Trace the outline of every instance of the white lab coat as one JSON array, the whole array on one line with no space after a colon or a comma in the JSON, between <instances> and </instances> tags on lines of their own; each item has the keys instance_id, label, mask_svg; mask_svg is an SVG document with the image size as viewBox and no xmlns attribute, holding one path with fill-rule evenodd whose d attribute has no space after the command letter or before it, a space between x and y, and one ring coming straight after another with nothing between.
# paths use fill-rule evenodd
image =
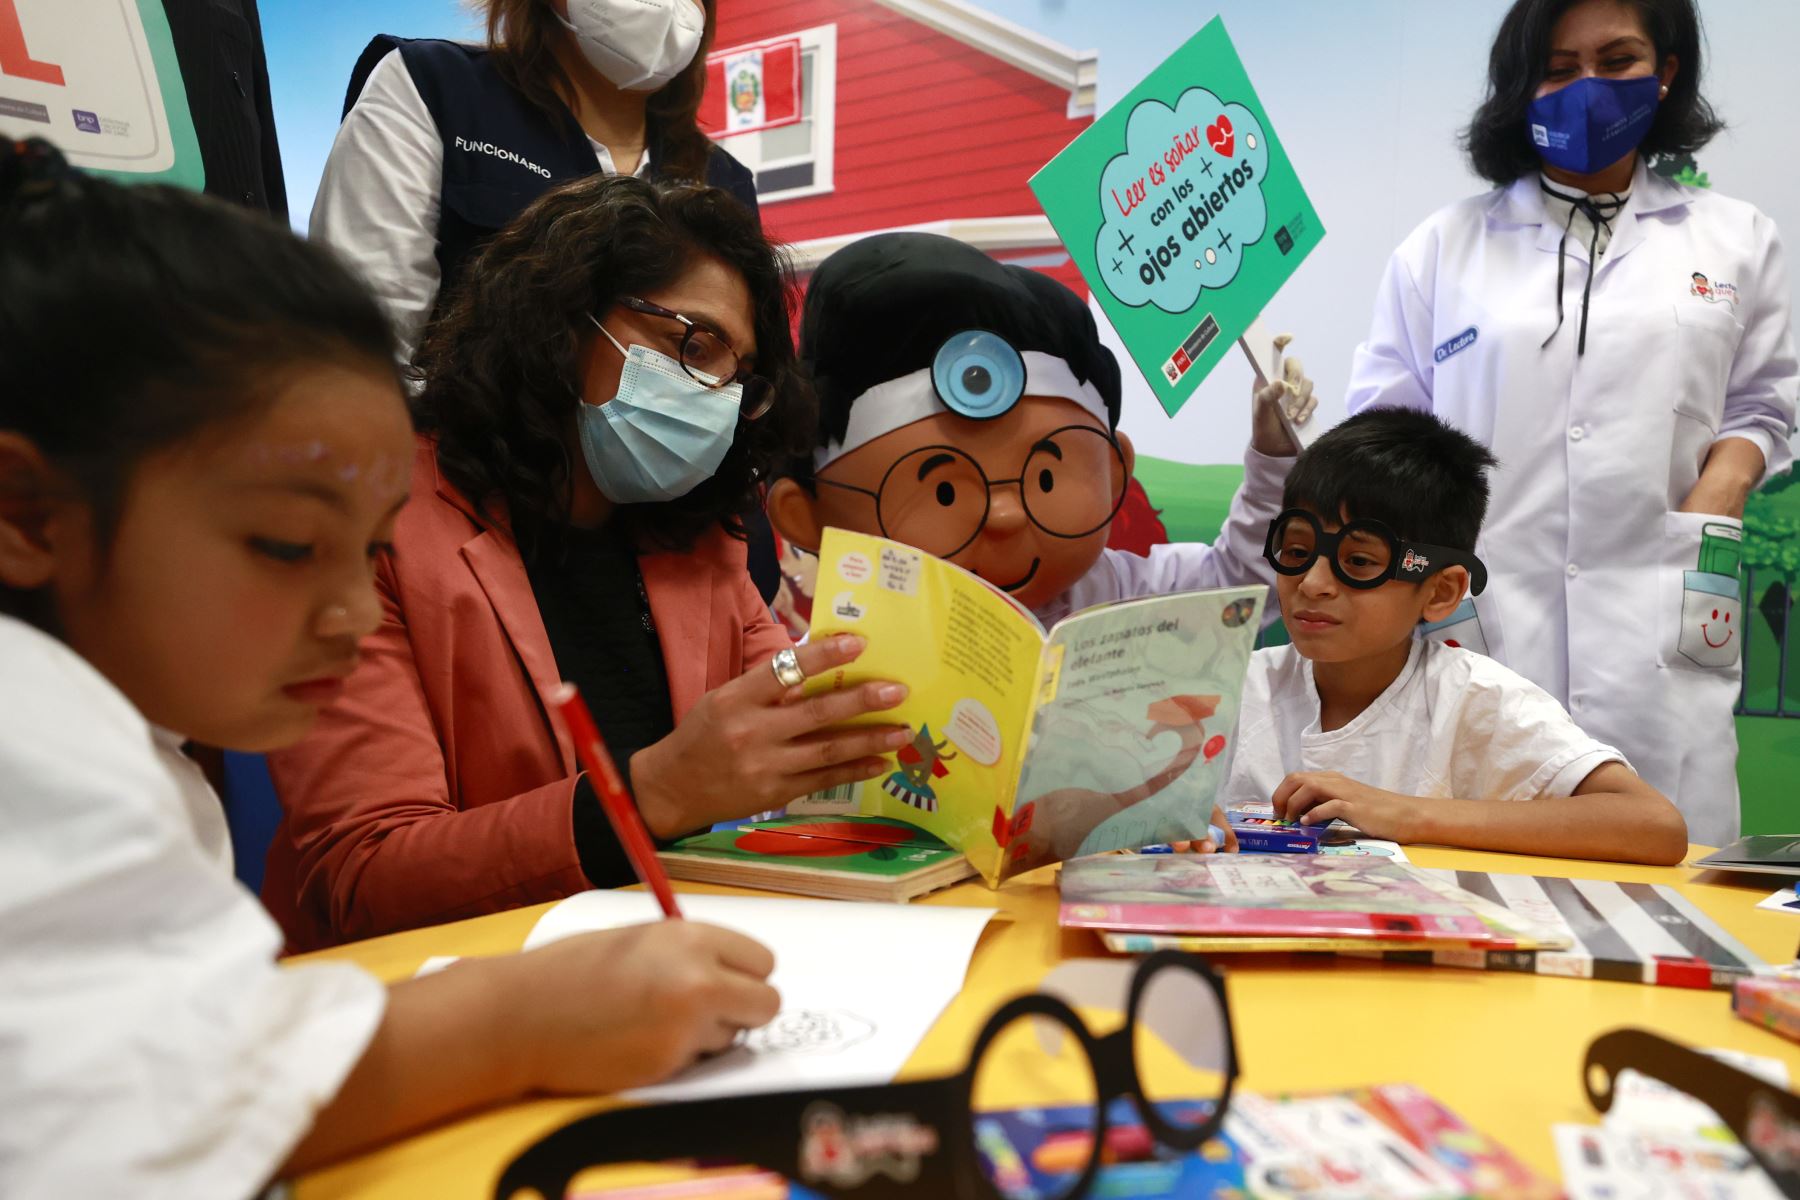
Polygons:
<instances>
[{"instance_id":1,"label":"white lab coat","mask_svg":"<svg viewBox=\"0 0 1800 1200\"><path fill-rule=\"evenodd\" d=\"M1542 348L1554 325L1560 221L1548 221L1538 175L1446 208L1426 220L1394 253L1378 294L1370 338L1355 354L1348 397L1349 411L1390 404L1431 410L1491 447L1500 461L1479 551L1492 579L1468 621L1437 634L1485 648L1561 701L1591 735L1622 750L1642 776L1678 803L1694 841L1721 845L1737 836L1736 739L1731 711L1739 689L1742 608L1729 556L1742 522L1677 512L1715 440L1741 436L1760 446L1771 474L1789 467L1797 381L1784 253L1773 223L1751 205L1647 174L1641 164L1592 284L1585 356L1576 356L1588 246L1568 238L1562 329Z\"/></svg>"}]
</instances>

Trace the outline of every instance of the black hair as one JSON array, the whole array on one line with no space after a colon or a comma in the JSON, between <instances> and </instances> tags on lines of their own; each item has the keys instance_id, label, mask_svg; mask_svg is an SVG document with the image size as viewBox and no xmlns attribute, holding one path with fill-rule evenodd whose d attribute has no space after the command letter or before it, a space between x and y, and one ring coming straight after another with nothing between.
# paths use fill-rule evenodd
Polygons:
<instances>
[{"instance_id":1,"label":"black hair","mask_svg":"<svg viewBox=\"0 0 1800 1200\"><path fill-rule=\"evenodd\" d=\"M1517 0L1502 20L1490 53L1487 93L1461 138L1476 174L1501 187L1541 167L1528 134L1527 110L1546 73L1555 23L1580 0ZM1694 155L1725 126L1701 92L1703 37L1694 0L1621 0L1637 12L1652 43L1658 68L1672 54L1679 63L1667 96L1661 99L1652 125L1638 149L1646 160L1660 156Z\"/></svg>"},{"instance_id":2,"label":"black hair","mask_svg":"<svg viewBox=\"0 0 1800 1200\"><path fill-rule=\"evenodd\" d=\"M1092 383L1107 407L1109 429L1118 426L1122 399L1120 371L1114 355L1101 343L1091 311L1080 297L1053 278L1025 267L999 263L971 245L940 235L905 232L865 237L833 253L814 273L808 286L801 327L801 354L818 394L817 448L843 440L856 399L876 385L930 366L944 339L963 330L983 329L1000 335L1018 351L1041 351L1065 360L1079 382ZM783 468L783 473L804 483L812 479L811 446Z\"/></svg>"},{"instance_id":3,"label":"black hair","mask_svg":"<svg viewBox=\"0 0 1800 1200\"><path fill-rule=\"evenodd\" d=\"M743 277L750 295L757 351L755 372L773 385L773 406L758 420L739 421L733 443L714 475L683 496L663 502L619 505L611 520L639 547L684 550L714 524L743 538L742 519L776 462L805 444L813 419L812 393L797 365L790 324L791 273L783 255L764 237L754 215L726 191L691 184L659 185L628 176L594 175L545 193L486 245L426 333L416 360L425 382L413 409L421 429L436 433L439 468L491 520L504 516L527 558L567 523L570 472L585 469L567 441L581 390L580 354L587 338L599 336L588 316L602 317L624 296L641 296L676 281L699 255L713 255Z\"/></svg>"},{"instance_id":4,"label":"black hair","mask_svg":"<svg viewBox=\"0 0 1800 1200\"><path fill-rule=\"evenodd\" d=\"M53 146L39 138L18 143L0 136L0 430L24 435L71 482L92 510L101 544L110 539L131 474L143 459L215 426L256 416L273 400L286 371L302 363L353 362L396 376L391 326L367 290L330 252L305 242L271 218L194 193L160 185L123 186L74 171ZM43 619L42 601L0 585L0 611Z\"/></svg>"},{"instance_id":5,"label":"black hair","mask_svg":"<svg viewBox=\"0 0 1800 1200\"><path fill-rule=\"evenodd\" d=\"M1388 524L1401 538L1473 552L1490 498L1486 472L1498 463L1485 447L1430 413L1405 408L1375 407L1353 415L1326 432L1300 454L1286 480L1282 505L1309 509L1327 520L1372 519Z\"/></svg>"}]
</instances>

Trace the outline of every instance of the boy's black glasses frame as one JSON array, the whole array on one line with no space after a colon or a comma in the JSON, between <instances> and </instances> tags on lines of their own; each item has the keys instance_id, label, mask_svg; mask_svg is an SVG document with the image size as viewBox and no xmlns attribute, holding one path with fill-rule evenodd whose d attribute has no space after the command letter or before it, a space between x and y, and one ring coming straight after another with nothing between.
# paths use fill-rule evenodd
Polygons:
<instances>
[{"instance_id":1,"label":"boy's black glasses frame","mask_svg":"<svg viewBox=\"0 0 1800 1200\"><path fill-rule=\"evenodd\" d=\"M1085 1057L1094 1088L1092 1128L1089 1132L1087 1163L1056 1200L1077 1200L1090 1190L1102 1163L1111 1101L1127 1096L1156 1142L1175 1151L1193 1150L1220 1131L1239 1068L1223 979L1199 956L1166 949L1143 957L1131 974L1122 1028L1097 1038L1066 1000L1041 992L1017 997L1000 1008L983 1026L963 1072L939 1079L816 1091L790 1091L608 1110L572 1122L527 1148L505 1168L495 1189L496 1200L509 1200L527 1189L546 1200L561 1200L578 1173L610 1164L696 1159L750 1164L782 1174L828 1196L857 1200L926 1195L949 1200L1006 1200L984 1169L972 1103L981 1062L1002 1035L1027 1017L1038 1023L1032 1036L1050 1032L1073 1038ZM1220 1094L1190 1098L1211 1104L1202 1119L1187 1125L1147 1097L1136 1056L1140 1014L1152 983L1211 990L1219 1026L1203 1032L1218 1039Z\"/></svg>"},{"instance_id":2,"label":"boy's black glasses frame","mask_svg":"<svg viewBox=\"0 0 1800 1200\"><path fill-rule=\"evenodd\" d=\"M1304 576L1321 555L1326 555L1334 576L1347 587L1362 590L1373 589L1393 579L1419 584L1437 571L1456 564L1470 571L1470 595L1479 595L1487 583L1486 567L1474 554L1459 549L1402 540L1392 528L1377 519L1357 519L1344 524L1336 533L1327 533L1317 515L1305 509L1293 508L1280 513L1270 522L1262 555L1279 575ZM1309 546L1278 545L1295 521L1308 526L1312 540ZM1381 547L1381 553L1371 553L1371 539Z\"/></svg>"}]
</instances>

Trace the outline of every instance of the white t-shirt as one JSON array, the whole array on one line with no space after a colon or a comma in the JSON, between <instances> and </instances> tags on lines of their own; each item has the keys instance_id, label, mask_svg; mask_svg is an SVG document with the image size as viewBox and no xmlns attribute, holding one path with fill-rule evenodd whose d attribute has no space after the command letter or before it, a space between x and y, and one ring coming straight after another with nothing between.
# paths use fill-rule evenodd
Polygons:
<instances>
[{"instance_id":1,"label":"white t-shirt","mask_svg":"<svg viewBox=\"0 0 1800 1200\"><path fill-rule=\"evenodd\" d=\"M1099 604L1177 592L1256 584L1273 587L1274 575L1262 553L1269 524L1278 513L1287 475L1296 460L1294 456L1272 457L1247 448L1245 456L1245 481L1234 495L1219 537L1211 543L1177 543L1152 546L1148 557L1115 550L1105 550L1092 568L1068 590L1034 613L1046 629L1069 614ZM1265 600L1265 617L1274 613L1274 593Z\"/></svg>"},{"instance_id":2,"label":"white t-shirt","mask_svg":"<svg viewBox=\"0 0 1800 1200\"><path fill-rule=\"evenodd\" d=\"M233 877L219 801L173 735L154 731L121 693L65 645L18 621L0 615L0 982L0 1196L245 1198L267 1182L362 1055L385 1009L386 991L371 975L347 964L278 968L279 930L257 902Z\"/></svg>"},{"instance_id":3,"label":"white t-shirt","mask_svg":"<svg viewBox=\"0 0 1800 1200\"><path fill-rule=\"evenodd\" d=\"M442 276L436 257L444 151L439 131L398 49L385 55L372 69L357 100L341 124L321 178L309 221L309 238L330 245L361 274L394 323L402 363L410 361L436 300ZM611 156L604 144L589 138L602 174L617 173ZM650 178L649 155L641 155L633 173L641 178Z\"/></svg>"},{"instance_id":4,"label":"white t-shirt","mask_svg":"<svg viewBox=\"0 0 1800 1200\"><path fill-rule=\"evenodd\" d=\"M1415 637L1407 663L1393 683L1363 712L1340 729L1323 732L1311 662L1289 645L1257 650L1252 656L1240 712L1239 732L1223 804L1266 803L1287 775L1297 771L1335 771L1366 785L1410 796L1500 801L1569 796L1594 769L1609 761L1626 762L1622 754L1584 734L1557 701L1539 687L1486 655Z\"/></svg>"}]
</instances>

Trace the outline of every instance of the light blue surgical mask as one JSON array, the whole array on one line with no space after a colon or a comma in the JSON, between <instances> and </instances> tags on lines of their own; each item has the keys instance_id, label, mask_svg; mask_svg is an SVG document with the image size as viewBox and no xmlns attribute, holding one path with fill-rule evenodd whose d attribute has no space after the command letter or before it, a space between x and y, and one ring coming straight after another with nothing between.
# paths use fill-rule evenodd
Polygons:
<instances>
[{"instance_id":1,"label":"light blue surgical mask","mask_svg":"<svg viewBox=\"0 0 1800 1200\"><path fill-rule=\"evenodd\" d=\"M637 344L627 349L590 315L595 325L625 358L616 395L604 405L579 404L579 428L584 459L594 482L609 500L620 504L666 501L685 495L714 474L733 443L742 401L742 385L739 381L712 388L689 374L676 359Z\"/></svg>"}]
</instances>

